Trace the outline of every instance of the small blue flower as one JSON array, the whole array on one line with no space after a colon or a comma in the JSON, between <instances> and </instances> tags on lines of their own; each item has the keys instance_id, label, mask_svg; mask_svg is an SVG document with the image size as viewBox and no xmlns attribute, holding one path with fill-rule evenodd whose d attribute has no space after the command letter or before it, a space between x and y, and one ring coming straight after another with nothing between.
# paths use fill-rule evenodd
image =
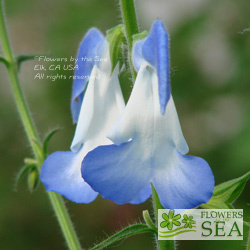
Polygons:
<instances>
[{"instance_id":1,"label":"small blue flower","mask_svg":"<svg viewBox=\"0 0 250 250\"><path fill-rule=\"evenodd\" d=\"M98 54L102 57L108 60L104 60L98 64L79 63L79 71L83 74L90 74L89 80L75 80L74 84L72 97L73 103L73 116L77 114L79 108L79 117L75 133L71 147L71 151L61 152L56 152L50 155L45 161L41 170L41 180L48 191L54 191L59 193L71 200L78 203L88 203L94 200L98 193L94 191L81 177L81 163L85 155L91 150L100 145L112 144L110 140L106 138L106 133L118 118L121 114L125 106L118 79L118 68L117 66L111 76L111 64L109 54L109 45L105 39L98 39L103 36L96 29L92 29L87 34L83 40L79 50L78 59L85 54L92 57L101 46L103 52ZM83 91L88 81L88 85L83 99ZM78 102L74 101L77 96ZM76 74L80 74L78 71Z\"/></svg>"},{"instance_id":2,"label":"small blue flower","mask_svg":"<svg viewBox=\"0 0 250 250\"><path fill-rule=\"evenodd\" d=\"M100 146L87 154L82 163L82 176L91 187L105 198L112 200L119 204L127 203L153 184L159 196L160 201L163 207L172 209L193 208L208 201L213 193L214 183L213 174L207 162L199 157L187 155L189 149L182 133L174 102L170 92L169 73L168 35L162 22L157 20L154 24L148 37L136 43L134 47L133 59L135 67L138 71L136 81L129 100L122 115L109 132L108 137L115 144L104 146Z\"/></svg>"}]
</instances>

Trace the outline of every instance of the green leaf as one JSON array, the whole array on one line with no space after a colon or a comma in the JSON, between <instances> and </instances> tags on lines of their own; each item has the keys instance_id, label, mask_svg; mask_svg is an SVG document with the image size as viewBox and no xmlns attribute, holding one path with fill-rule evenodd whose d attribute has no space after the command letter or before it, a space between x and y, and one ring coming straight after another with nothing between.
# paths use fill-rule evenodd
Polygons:
<instances>
[{"instance_id":1,"label":"green leaf","mask_svg":"<svg viewBox=\"0 0 250 250\"><path fill-rule=\"evenodd\" d=\"M38 186L39 182L39 173L37 167L35 167L31 169L30 170L28 177L28 189L29 187L30 192L34 192Z\"/></svg>"},{"instance_id":2,"label":"green leaf","mask_svg":"<svg viewBox=\"0 0 250 250\"><path fill-rule=\"evenodd\" d=\"M250 171L244 175L240 177L226 182L216 186L214 189L213 197L219 199L224 202L229 204L231 203L239 197L243 190L247 181L250 176Z\"/></svg>"},{"instance_id":3,"label":"green leaf","mask_svg":"<svg viewBox=\"0 0 250 250\"><path fill-rule=\"evenodd\" d=\"M133 47L134 45L137 41L138 41L142 40L148 36L149 34L149 32L145 30L145 31L142 32L137 34L133 35Z\"/></svg>"},{"instance_id":4,"label":"green leaf","mask_svg":"<svg viewBox=\"0 0 250 250\"><path fill-rule=\"evenodd\" d=\"M211 208L232 209L233 207L231 203L237 199L240 195L242 192L244 188L246 183L250 176L250 171L244 175L240 177L226 182L216 186L214 189L213 195L207 204L202 204L201 207L204 208Z\"/></svg>"},{"instance_id":5,"label":"green leaf","mask_svg":"<svg viewBox=\"0 0 250 250\"><path fill-rule=\"evenodd\" d=\"M15 182L15 186L16 188L19 184L21 180L32 168L36 168L36 165L32 163L32 164L27 165L21 168L17 175Z\"/></svg>"},{"instance_id":6,"label":"green leaf","mask_svg":"<svg viewBox=\"0 0 250 250\"><path fill-rule=\"evenodd\" d=\"M9 64L7 60L5 58L1 57L0 58L0 62L4 63L6 66L7 67L8 67L8 63Z\"/></svg>"},{"instance_id":7,"label":"green leaf","mask_svg":"<svg viewBox=\"0 0 250 250\"><path fill-rule=\"evenodd\" d=\"M125 239L129 237L137 234L148 233L157 233L152 229L147 226L148 225L142 224L134 224L136 225L129 226L126 228L115 234L97 245L94 247L90 249L93 250L100 250L118 241Z\"/></svg>"},{"instance_id":8,"label":"green leaf","mask_svg":"<svg viewBox=\"0 0 250 250\"><path fill-rule=\"evenodd\" d=\"M119 25L107 31L107 35L106 38L109 43L110 49L110 55L112 67L112 73L115 68L118 62L119 62L120 70L124 62L123 50L124 48L123 47L126 41L125 37L124 33L125 35L124 25L122 24Z\"/></svg>"},{"instance_id":9,"label":"green leaf","mask_svg":"<svg viewBox=\"0 0 250 250\"><path fill-rule=\"evenodd\" d=\"M17 67L19 71L21 67L21 65L22 63L29 60L35 60L37 56L38 55L20 55L16 57Z\"/></svg>"},{"instance_id":10,"label":"green leaf","mask_svg":"<svg viewBox=\"0 0 250 250\"><path fill-rule=\"evenodd\" d=\"M58 128L56 129L55 129L48 134L45 139L43 143L43 150L46 155L47 153L47 149L49 141L50 141L54 134L55 134L62 129Z\"/></svg>"}]
</instances>

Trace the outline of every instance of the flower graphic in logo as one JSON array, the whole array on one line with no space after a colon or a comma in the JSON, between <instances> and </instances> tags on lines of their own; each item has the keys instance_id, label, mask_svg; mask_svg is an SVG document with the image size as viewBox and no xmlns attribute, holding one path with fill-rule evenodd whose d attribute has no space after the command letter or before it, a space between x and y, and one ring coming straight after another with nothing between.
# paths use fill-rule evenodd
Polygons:
<instances>
[{"instance_id":1,"label":"flower graphic in logo","mask_svg":"<svg viewBox=\"0 0 250 250\"><path fill-rule=\"evenodd\" d=\"M174 210L170 210L169 213L170 214L164 213L162 214L162 218L165 220L161 222L160 225L163 228L167 227L170 230L172 230L173 226L173 224L176 226L180 226L181 224L178 220L182 217L180 216L182 215L178 214L174 216Z\"/></svg>"},{"instance_id":2,"label":"flower graphic in logo","mask_svg":"<svg viewBox=\"0 0 250 250\"><path fill-rule=\"evenodd\" d=\"M189 226L190 230L193 226L191 225L197 223L193 220L193 216L189 216L189 217L185 214L183 217L185 218L181 221L184 223L185 223L184 228L188 228Z\"/></svg>"}]
</instances>

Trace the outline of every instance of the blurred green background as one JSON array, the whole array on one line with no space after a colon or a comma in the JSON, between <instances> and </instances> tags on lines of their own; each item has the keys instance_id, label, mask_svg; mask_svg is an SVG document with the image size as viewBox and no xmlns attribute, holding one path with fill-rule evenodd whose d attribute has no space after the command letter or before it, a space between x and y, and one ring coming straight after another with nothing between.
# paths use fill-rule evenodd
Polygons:
<instances>
[{"instance_id":1,"label":"blurred green background","mask_svg":"<svg viewBox=\"0 0 250 250\"><path fill-rule=\"evenodd\" d=\"M159 17L164 20L171 37L171 62L172 70L171 77L172 89L183 131L190 148L190 154L201 156L208 161L215 175L216 184L242 175L250 169L250 93L249 89L250 77L250 32L242 31L250 26L249 14L250 0L139 0L136 2L141 30L149 28L154 19ZM6 70L1 63L0 68L0 153L0 249L54 249L66 249L65 245L42 184L35 193L30 194L24 179L16 192L14 185L15 176L23 163L23 159L31 155L13 100ZM121 21L118 0L42 0L13 0L5 2L9 34L15 54L44 54L56 57L68 57L76 55L78 45L84 34L90 27L95 26L104 32ZM49 151L68 150L74 133L74 127L71 122L70 101L72 82L65 80L48 81L44 80L34 80L35 73L33 69L36 61L23 63L20 74L20 80L41 137L56 126L64 128L51 140ZM128 224L142 219L141 214L142 209L151 209L151 201L136 206L128 205L119 206L98 196L98 199L88 205L80 205L67 201L67 205L84 248L85 249ZM245 228L245 241L183 241L178 243L180 249L244 249L247 233ZM108 249L129 249L148 250L153 249L150 234L133 237ZM235 202L235 208L244 208L245 220L249 220L249 183L240 198ZM126 89L131 89L130 83L122 79Z\"/></svg>"}]
</instances>

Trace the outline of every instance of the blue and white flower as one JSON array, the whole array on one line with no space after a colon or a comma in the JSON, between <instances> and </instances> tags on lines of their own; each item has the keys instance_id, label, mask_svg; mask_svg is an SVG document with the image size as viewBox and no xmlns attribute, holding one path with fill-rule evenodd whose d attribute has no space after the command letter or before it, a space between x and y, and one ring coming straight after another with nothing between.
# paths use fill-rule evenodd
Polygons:
<instances>
[{"instance_id":1,"label":"blue and white flower","mask_svg":"<svg viewBox=\"0 0 250 250\"><path fill-rule=\"evenodd\" d=\"M109 45L98 30L92 28L84 38L81 44L78 56L79 60L78 64L80 69L74 73L82 76L90 74L89 81L84 80L74 80L72 99L73 100L72 109L73 118L78 121L74 137L71 146L71 151L61 151L51 154L45 161L41 169L41 180L48 191L53 191L61 194L73 202L82 203L88 203L93 201L98 195L84 180L81 175L81 163L84 157L88 152L101 145L113 144L106 136L107 133L123 112L125 107L123 96L120 87L118 78L119 66L117 65L111 74L111 62L110 58ZM143 202L150 196L151 192L148 187L136 196L130 203L135 204ZM85 57L89 60L82 64L81 57ZM88 82L88 88L85 87Z\"/></svg>"},{"instance_id":2,"label":"blue and white flower","mask_svg":"<svg viewBox=\"0 0 250 250\"><path fill-rule=\"evenodd\" d=\"M101 33L95 29L91 29L87 34L81 44L78 56L78 58L85 56L93 59L86 63L79 62L79 70L74 74L90 75L89 80L75 80L73 88L72 101L73 99L72 111L73 117L78 121L74 137L71 146L71 151L61 152L56 152L50 155L45 161L41 170L41 180L48 191L54 191L63 195L74 202L83 203L88 203L94 200L98 193L92 190L90 186L81 178L81 163L85 155L91 150L100 145L111 144L110 140L106 138L106 134L122 112L124 108L124 102L119 83L118 76L118 68L117 66L111 76L111 64L109 54L109 46L105 39L96 39L102 37ZM97 55L105 59L97 65L93 57ZM83 92L88 81L88 86L83 97ZM79 109L78 104L81 104Z\"/></svg>"},{"instance_id":3,"label":"blue and white flower","mask_svg":"<svg viewBox=\"0 0 250 250\"><path fill-rule=\"evenodd\" d=\"M122 115L109 132L107 137L115 144L104 146L100 146L87 154L82 164L82 175L85 180L95 191L100 193L104 198L112 200L119 204L127 203L134 199L138 194L149 187L152 182L158 194L161 204L166 208L193 208L208 201L213 193L214 183L213 174L207 162L199 157L187 155L189 149L182 133L174 102L171 95L169 77L168 35L161 21L157 20L153 25L151 32L145 39L135 43L133 57L134 65L138 72L135 84L129 100Z\"/></svg>"}]
</instances>

